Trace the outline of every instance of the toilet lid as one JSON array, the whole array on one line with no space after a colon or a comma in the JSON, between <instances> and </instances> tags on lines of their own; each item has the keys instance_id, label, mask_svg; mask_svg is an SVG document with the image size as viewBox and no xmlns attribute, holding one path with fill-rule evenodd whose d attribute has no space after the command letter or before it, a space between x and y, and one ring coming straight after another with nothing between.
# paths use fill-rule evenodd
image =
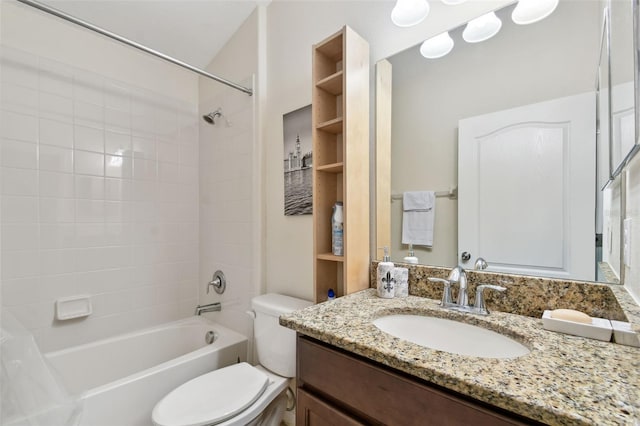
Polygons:
<instances>
[{"instance_id":1,"label":"toilet lid","mask_svg":"<svg viewBox=\"0 0 640 426\"><path fill-rule=\"evenodd\" d=\"M155 425L162 426L198 426L209 425L223 422L241 412L254 403L264 392L268 385L269 380L266 374L246 363L240 363L231 366L216 370L193 379L175 389L163 398L153 409L152 418Z\"/></svg>"}]
</instances>

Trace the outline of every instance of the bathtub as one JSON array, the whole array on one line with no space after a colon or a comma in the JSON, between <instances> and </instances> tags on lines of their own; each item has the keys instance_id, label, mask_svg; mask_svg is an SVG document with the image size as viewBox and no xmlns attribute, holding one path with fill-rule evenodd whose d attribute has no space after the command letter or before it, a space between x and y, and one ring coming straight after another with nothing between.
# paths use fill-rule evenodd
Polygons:
<instances>
[{"instance_id":1,"label":"bathtub","mask_svg":"<svg viewBox=\"0 0 640 426\"><path fill-rule=\"evenodd\" d=\"M171 390L190 379L215 369L246 360L247 348L247 337L197 315L186 319L165 324L151 328L45 354L46 358L70 394L81 397L83 408L80 425L93 426L149 426L151 422L151 412L156 403ZM205 343L205 335L212 330L217 338L210 344Z\"/></svg>"}]
</instances>

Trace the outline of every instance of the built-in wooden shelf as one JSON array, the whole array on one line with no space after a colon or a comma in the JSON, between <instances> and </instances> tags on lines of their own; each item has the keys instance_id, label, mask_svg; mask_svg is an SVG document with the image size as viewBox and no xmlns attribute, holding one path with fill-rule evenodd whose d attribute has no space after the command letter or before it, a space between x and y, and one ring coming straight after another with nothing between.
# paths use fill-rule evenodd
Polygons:
<instances>
[{"instance_id":1,"label":"built-in wooden shelf","mask_svg":"<svg viewBox=\"0 0 640 426\"><path fill-rule=\"evenodd\" d=\"M351 29L346 26L313 47L312 124L314 161L313 168L314 290L316 303L326 300L330 288L340 297L369 287L370 250L369 207L369 94L369 44ZM333 256L332 251L332 209L337 201L343 202L344 256Z\"/></svg>"},{"instance_id":2,"label":"built-in wooden shelf","mask_svg":"<svg viewBox=\"0 0 640 426\"><path fill-rule=\"evenodd\" d=\"M326 164L328 165L317 166L317 170L320 171L330 173L342 173L343 171L344 166L343 162L338 162L340 163Z\"/></svg>"},{"instance_id":3,"label":"built-in wooden shelf","mask_svg":"<svg viewBox=\"0 0 640 426\"><path fill-rule=\"evenodd\" d=\"M337 118L323 122L318 124L316 128L319 130L334 134L338 134L343 132L343 117L337 117Z\"/></svg>"},{"instance_id":4,"label":"built-in wooden shelf","mask_svg":"<svg viewBox=\"0 0 640 426\"><path fill-rule=\"evenodd\" d=\"M331 261L340 262L344 262L344 256L338 256L334 255L331 253L322 253L317 255L317 259L320 260Z\"/></svg>"},{"instance_id":5,"label":"built-in wooden shelf","mask_svg":"<svg viewBox=\"0 0 640 426\"><path fill-rule=\"evenodd\" d=\"M342 69L334 74L327 77L317 82L316 85L317 87L326 91L334 95L338 95L342 94L343 90L343 76L344 74Z\"/></svg>"}]
</instances>

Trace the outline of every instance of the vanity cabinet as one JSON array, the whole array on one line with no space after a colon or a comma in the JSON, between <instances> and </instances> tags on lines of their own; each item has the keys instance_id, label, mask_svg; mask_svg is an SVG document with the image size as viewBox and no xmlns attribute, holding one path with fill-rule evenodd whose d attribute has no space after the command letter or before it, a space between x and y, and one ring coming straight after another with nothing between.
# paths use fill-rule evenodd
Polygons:
<instances>
[{"instance_id":1,"label":"vanity cabinet","mask_svg":"<svg viewBox=\"0 0 640 426\"><path fill-rule=\"evenodd\" d=\"M333 425L433 425L437 426L450 425L498 426L539 424L532 421L448 391L348 352L341 350L304 336L297 335L297 395L296 426Z\"/></svg>"},{"instance_id":2,"label":"vanity cabinet","mask_svg":"<svg viewBox=\"0 0 640 426\"><path fill-rule=\"evenodd\" d=\"M313 46L312 138L313 142L313 176L314 280L315 302L326 301L328 289L333 289L338 297L369 287L369 127L369 44L350 28L345 26L338 32ZM337 200L343 203L344 256L332 255L332 232L331 223L332 209Z\"/></svg>"}]
</instances>

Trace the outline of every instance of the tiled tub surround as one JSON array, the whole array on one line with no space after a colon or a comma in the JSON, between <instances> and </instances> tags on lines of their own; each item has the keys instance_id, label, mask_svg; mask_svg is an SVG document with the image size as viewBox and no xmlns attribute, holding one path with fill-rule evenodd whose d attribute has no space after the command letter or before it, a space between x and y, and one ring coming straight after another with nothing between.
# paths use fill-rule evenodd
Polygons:
<instances>
[{"instance_id":1,"label":"tiled tub surround","mask_svg":"<svg viewBox=\"0 0 640 426\"><path fill-rule=\"evenodd\" d=\"M280 323L300 333L362 356L451 390L490 404L551 425L633 425L635 419L640 419L640 349L631 347L552 332L543 329L541 319L494 311L487 317L445 310L439 307L439 300L411 296L407 298L383 299L377 297L375 290L369 289L280 317ZM430 349L392 337L376 328L371 322L378 317L399 313L409 313L447 318L474 324L503 333L521 342L531 350L530 354L514 359L491 359L467 357ZM627 313L631 320L640 320L640 315Z\"/></svg>"},{"instance_id":2,"label":"tiled tub surround","mask_svg":"<svg viewBox=\"0 0 640 426\"><path fill-rule=\"evenodd\" d=\"M8 310L33 333L43 351L50 351L189 316L197 302L198 262L198 106L49 59L2 45L1 56L0 174L1 192L2 308ZM54 302L58 297L91 294L94 312L88 319L63 322L54 321Z\"/></svg>"},{"instance_id":3,"label":"tiled tub surround","mask_svg":"<svg viewBox=\"0 0 640 426\"><path fill-rule=\"evenodd\" d=\"M589 282L567 280L467 270L469 303L474 304L476 286L480 284L491 284L503 286L508 289L503 292L485 291L485 302L490 312L498 311L537 318L541 318L543 311L564 308L580 310L591 316L621 321L629 321L628 317L625 313L631 312L638 315L640 326L640 308L636 305L623 287L619 285L596 284ZM409 294L437 300L441 300L443 288L442 284L429 282L428 277L447 278L451 268L399 263L395 266L401 266L409 269ZM375 273L378 263L373 261L371 271L371 287L375 289ZM457 286L452 286L454 297L457 293Z\"/></svg>"}]
</instances>

